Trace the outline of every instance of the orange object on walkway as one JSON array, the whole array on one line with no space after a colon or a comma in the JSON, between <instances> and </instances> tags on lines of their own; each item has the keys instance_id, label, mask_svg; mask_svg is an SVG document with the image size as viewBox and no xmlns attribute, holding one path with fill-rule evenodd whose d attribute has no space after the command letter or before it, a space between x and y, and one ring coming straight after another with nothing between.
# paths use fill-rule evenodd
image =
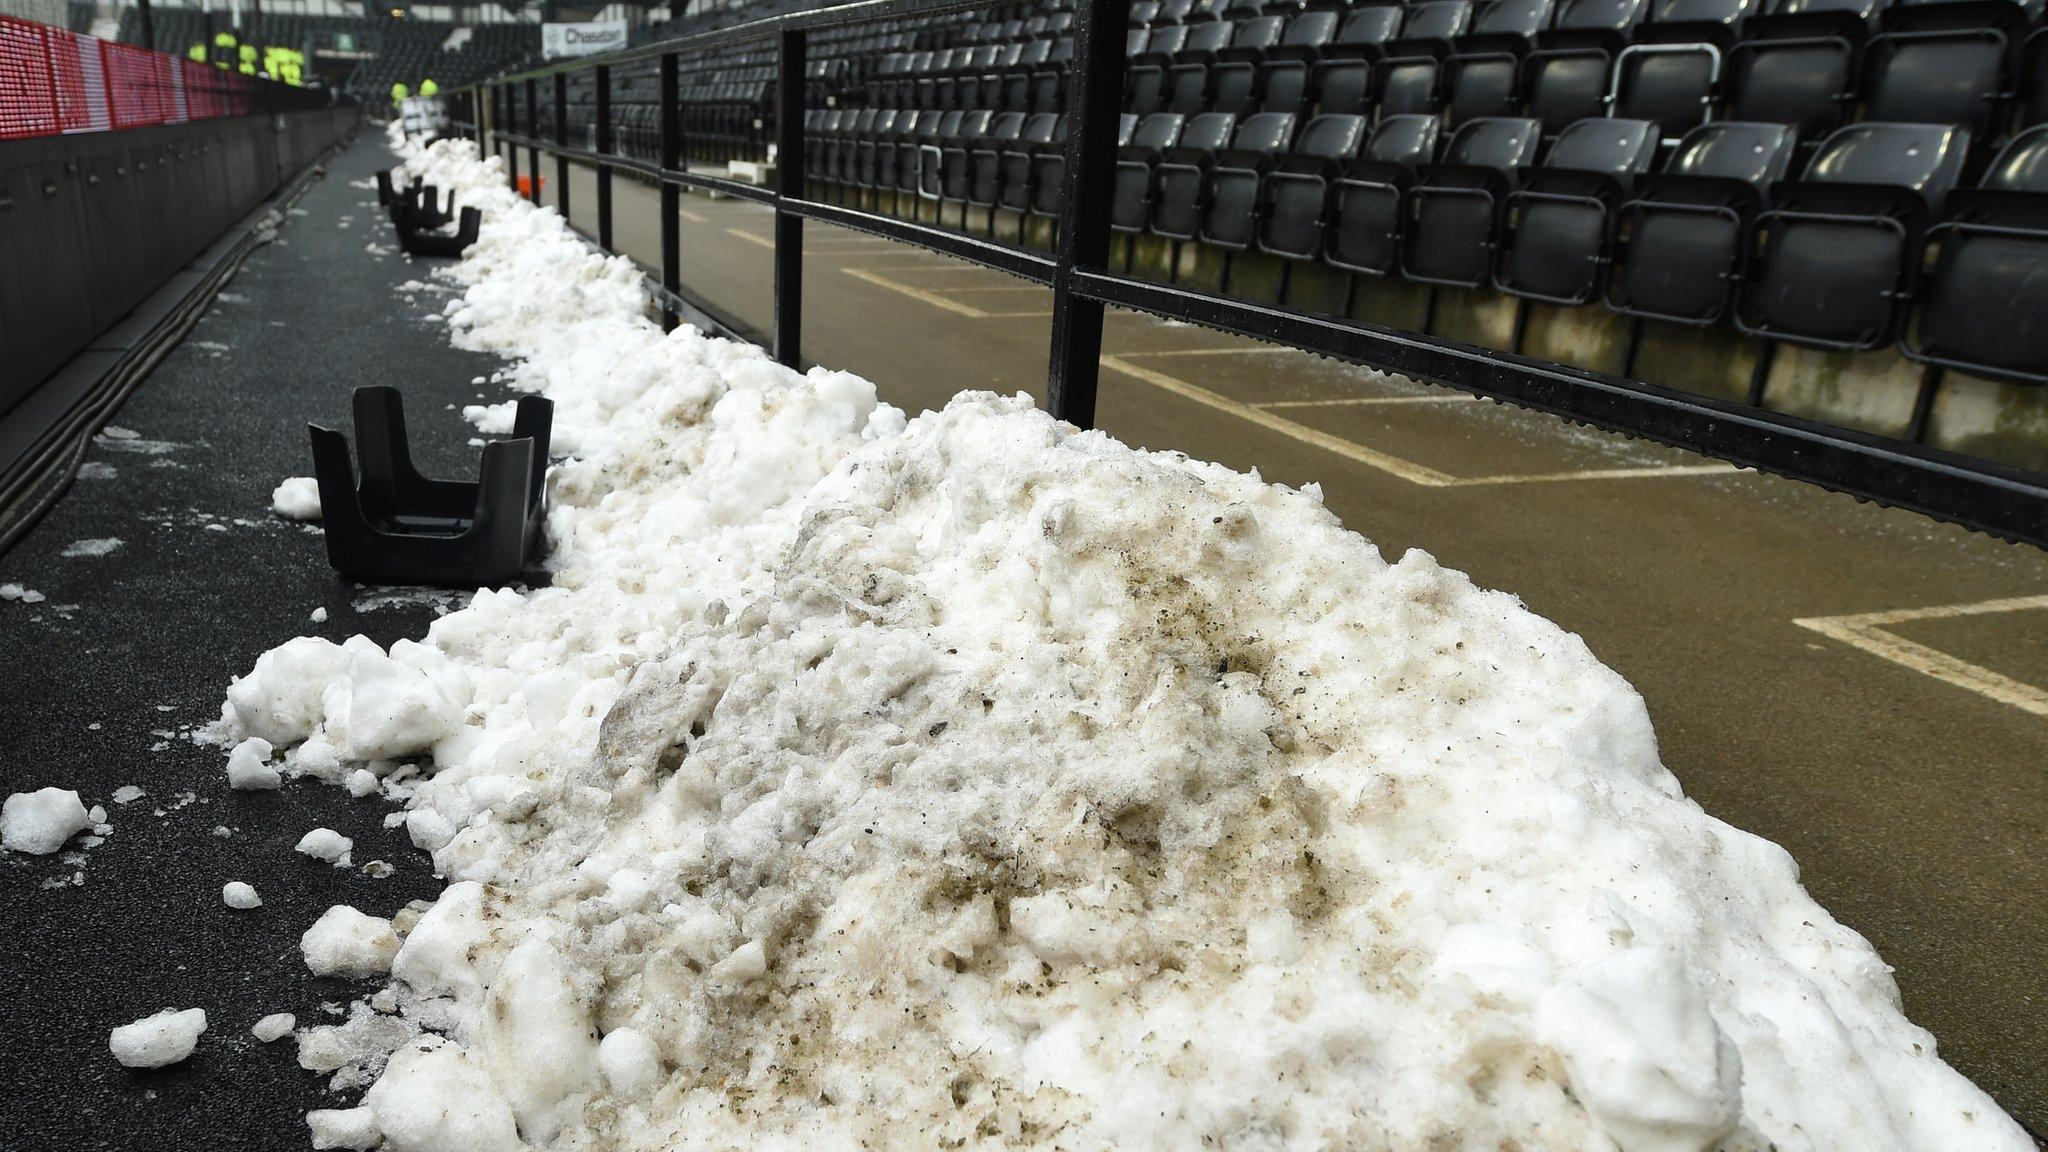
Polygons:
<instances>
[{"instance_id":1,"label":"orange object on walkway","mask_svg":"<svg viewBox=\"0 0 2048 1152\"><path fill-rule=\"evenodd\" d=\"M517 179L517 191L520 196L531 199L534 195L532 182L534 177L527 174L520 174ZM545 176L540 176L539 181L539 187L544 193L547 181Z\"/></svg>"}]
</instances>

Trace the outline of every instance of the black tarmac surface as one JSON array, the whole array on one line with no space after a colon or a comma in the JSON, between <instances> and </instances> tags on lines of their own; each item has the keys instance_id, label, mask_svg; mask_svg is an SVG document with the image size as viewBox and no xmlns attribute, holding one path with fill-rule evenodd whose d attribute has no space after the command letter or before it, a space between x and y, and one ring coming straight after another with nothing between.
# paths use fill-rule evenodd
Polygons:
<instances>
[{"instance_id":1,"label":"black tarmac surface","mask_svg":"<svg viewBox=\"0 0 2048 1152\"><path fill-rule=\"evenodd\" d=\"M267 510L276 483L311 471L305 421L349 428L349 393L358 384L397 384L406 390L417 456L428 471L455 477L476 468L475 432L444 406L473 401L494 359L452 350L439 327L422 321L438 297L404 308L393 289L427 272L399 255L371 191L349 186L392 160L368 137L328 168L273 243L254 253L212 310L113 421L139 437L101 442L72 492L0 565L0 579L45 593L43 603L0 602L0 794L56 785L107 807L114 834L81 860L0 854L0 1148L15 1152L80 1149L203 1150L310 1148L303 1112L355 1103L297 1065L291 1039L261 1045L248 1030L263 1015L292 1011L302 1027L343 1019L328 1010L374 991L375 983L312 977L299 956L298 937L328 906L343 902L384 917L440 890L426 855L381 820L392 806L311 781L255 794L226 788L224 750L194 743L190 733L217 717L226 685L266 649L299 634L418 638L437 613L433 599L348 585L328 569L322 536ZM109 1029L168 1007L206 1009L209 1025L193 1058L161 1071L128 1071L108 1053ZM293 851L300 835L324 825L353 838L355 869L341 870ZM225 907L220 886L235 878L255 884L265 904L252 912ZM76 541L120 539L107 555L66 555ZM131 783L148 795L123 806L110 797ZM397 868L382 880L359 868L377 858ZM371 243L395 249L379 259L364 250Z\"/></svg>"}]
</instances>

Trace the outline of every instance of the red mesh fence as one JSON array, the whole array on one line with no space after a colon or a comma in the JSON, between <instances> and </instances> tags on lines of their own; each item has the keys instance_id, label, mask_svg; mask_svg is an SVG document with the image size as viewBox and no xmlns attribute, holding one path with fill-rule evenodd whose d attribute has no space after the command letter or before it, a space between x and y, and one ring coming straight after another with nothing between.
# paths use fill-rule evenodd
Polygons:
<instances>
[{"instance_id":1,"label":"red mesh fence","mask_svg":"<svg viewBox=\"0 0 2048 1152\"><path fill-rule=\"evenodd\" d=\"M248 114L264 109L270 84L256 77L0 14L0 140L175 123Z\"/></svg>"}]
</instances>

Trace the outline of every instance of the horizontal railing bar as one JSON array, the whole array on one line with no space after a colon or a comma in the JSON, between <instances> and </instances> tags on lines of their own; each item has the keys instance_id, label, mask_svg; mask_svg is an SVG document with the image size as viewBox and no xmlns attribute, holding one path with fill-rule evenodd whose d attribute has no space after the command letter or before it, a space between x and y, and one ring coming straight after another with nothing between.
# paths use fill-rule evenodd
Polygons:
<instances>
[{"instance_id":1,"label":"horizontal railing bar","mask_svg":"<svg viewBox=\"0 0 2048 1152\"><path fill-rule=\"evenodd\" d=\"M1075 271L1074 292L1110 305L1190 322L1454 388L1703 454L2018 541L2048 547L2048 476L2005 470L1988 463L1926 447L1633 381L1352 320L1285 311L1250 302L1093 271Z\"/></svg>"},{"instance_id":2,"label":"horizontal railing bar","mask_svg":"<svg viewBox=\"0 0 2048 1152\"><path fill-rule=\"evenodd\" d=\"M490 77L478 82L485 85L524 81L601 65L615 66L655 59L663 55L690 52L742 41L772 38L785 30L808 30L915 16L926 17L996 7L998 0L858 0L847 3L764 18L729 27L693 34L608 53L578 57L536 69Z\"/></svg>"},{"instance_id":3,"label":"horizontal railing bar","mask_svg":"<svg viewBox=\"0 0 2048 1152\"><path fill-rule=\"evenodd\" d=\"M615 153L608 154L570 145L559 145L547 140L497 129L492 135L500 141L561 156L596 167L623 168L638 172L654 180L716 192L764 204L773 204L777 197L772 189L728 178L680 170L663 169L659 164Z\"/></svg>"}]
</instances>

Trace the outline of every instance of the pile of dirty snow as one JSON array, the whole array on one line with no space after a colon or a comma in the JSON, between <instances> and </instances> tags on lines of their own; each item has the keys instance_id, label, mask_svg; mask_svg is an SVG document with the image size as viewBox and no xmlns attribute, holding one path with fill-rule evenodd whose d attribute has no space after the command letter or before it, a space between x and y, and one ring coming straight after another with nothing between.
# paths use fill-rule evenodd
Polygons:
<instances>
[{"instance_id":1,"label":"pile of dirty snow","mask_svg":"<svg viewBox=\"0 0 2048 1152\"><path fill-rule=\"evenodd\" d=\"M302 1061L369 1089L361 1107L315 1114L322 1142L395 1149L1258 1148L1598 1150L2027 1149L2025 1136L1903 1017L1886 965L1807 896L1785 851L1705 816L1661 766L1642 699L1571 635L1415 551L1390 563L1304 491L1059 425L1024 401L971 392L907 424L859 378L781 369L756 350L654 325L630 264L591 253L463 143L439 143L407 166L485 212L479 244L449 271L453 338L513 360L512 386L550 395L567 461L550 473L550 588L481 592L414 646L298 639L266 655L231 689L218 734L284 774L343 783L367 771L451 885L429 910L329 911L305 938L317 970L390 973L391 985L341 1025L301 1032Z\"/></svg>"}]
</instances>

